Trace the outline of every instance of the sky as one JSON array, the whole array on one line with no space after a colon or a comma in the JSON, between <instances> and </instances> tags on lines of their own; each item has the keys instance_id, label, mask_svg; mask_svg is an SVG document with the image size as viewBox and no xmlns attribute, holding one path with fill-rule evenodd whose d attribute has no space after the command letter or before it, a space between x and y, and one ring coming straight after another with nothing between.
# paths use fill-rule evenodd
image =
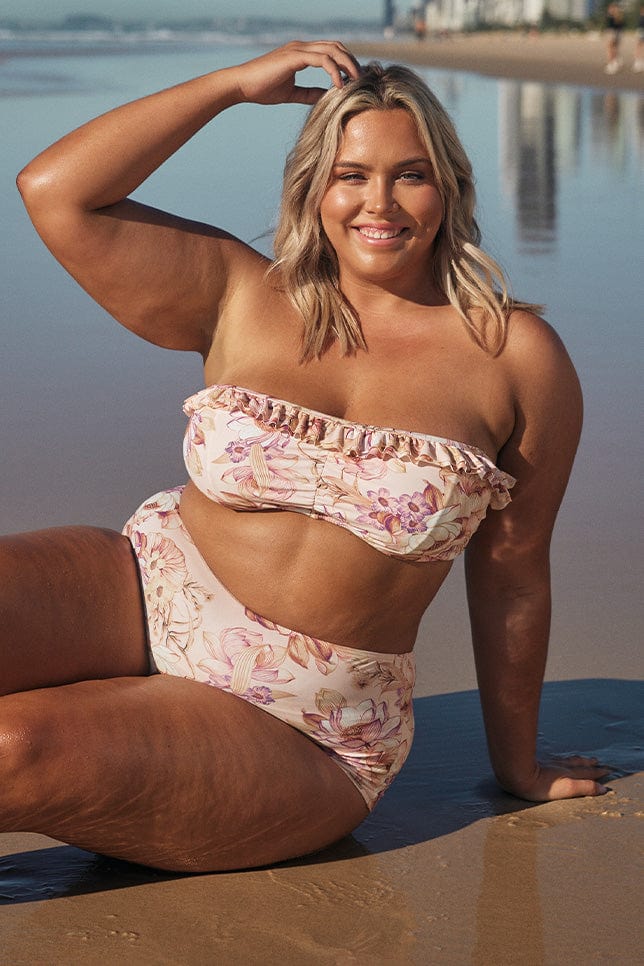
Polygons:
<instances>
[{"instance_id":1,"label":"sky","mask_svg":"<svg viewBox=\"0 0 644 966\"><path fill-rule=\"evenodd\" d=\"M384 0L325 0L322 4L297 0L44 0L3 0L0 9L4 18L14 17L21 20L55 21L69 14L86 13L103 15L115 19L132 20L140 18L153 20L198 18L211 16L220 17L254 16L304 20L340 19L379 20L382 14Z\"/></svg>"}]
</instances>

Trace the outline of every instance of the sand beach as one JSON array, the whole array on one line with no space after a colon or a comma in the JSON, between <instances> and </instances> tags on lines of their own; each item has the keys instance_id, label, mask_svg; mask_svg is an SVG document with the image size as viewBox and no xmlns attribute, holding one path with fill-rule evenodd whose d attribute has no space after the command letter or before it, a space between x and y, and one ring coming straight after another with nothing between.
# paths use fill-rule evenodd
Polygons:
<instances>
[{"instance_id":1,"label":"sand beach","mask_svg":"<svg viewBox=\"0 0 644 966\"><path fill-rule=\"evenodd\" d=\"M533 806L500 792L488 764L469 638L462 567L458 562L420 629L415 739L411 757L386 798L354 834L323 853L270 868L199 876L172 875L96 856L35 833L0 834L0 966L256 966L278 963L300 966L583 966L593 962L632 966L642 962L641 889L637 876L644 815L644 789L641 572L632 538L640 508L636 482L642 477L642 445L630 415L641 389L633 234L641 220L631 169L642 156L641 112L644 75L631 72L632 34L623 39L623 70L609 77L603 73L604 39L598 35L486 35L351 45L359 55L562 86L541 100L529 89L527 121L517 125L527 157L558 205L550 236L521 238L522 292L532 299L545 291L586 391L586 429L553 544L554 617L540 728L542 753L593 753L610 766L608 795ZM118 329L60 270L33 234L9 189L7 172L3 279L6 337L0 387L3 458L0 532L75 521L117 527L145 496L186 477L178 455L183 424L179 401L200 376L195 359L154 349ZM64 124L51 105L64 115L66 129L123 97L123 90L109 88L120 62L95 58L77 82L72 64L62 57L15 75L28 93L5 98L8 170L13 173ZM192 187L172 171L146 199L200 217L215 149L206 142L191 157ZM245 173L246 153L237 151L232 129L218 140L234 159L236 175L250 199L276 198L278 188L254 165L257 187ZM511 149L505 149L505 168L489 175L488 199L525 194L525 180ZM555 179L538 154L543 131L549 131L562 162ZM149 58L127 69L167 79L169 60ZM490 114L503 99L506 123L520 98L513 89L489 95ZM256 141L282 158L283 145L273 123ZM243 230L250 239L264 229L264 211ZM254 200L230 209L240 220L261 202ZM598 90L569 97L565 84ZM606 264L596 258L598 236L607 248ZM576 127L578 143L554 119ZM508 238L521 236L508 215ZM616 170L614 182L597 180Z\"/></svg>"},{"instance_id":2,"label":"sand beach","mask_svg":"<svg viewBox=\"0 0 644 966\"><path fill-rule=\"evenodd\" d=\"M352 48L359 57L398 61L414 65L469 71L490 76L601 88L608 90L644 91L644 72L633 72L633 65L636 40L634 33L626 33L622 41L620 52L624 64L616 74L605 74L606 41L602 32L538 33L523 33L512 31L488 31L479 33L455 34L439 37L428 36L422 41L401 38L379 43L353 43Z\"/></svg>"}]
</instances>

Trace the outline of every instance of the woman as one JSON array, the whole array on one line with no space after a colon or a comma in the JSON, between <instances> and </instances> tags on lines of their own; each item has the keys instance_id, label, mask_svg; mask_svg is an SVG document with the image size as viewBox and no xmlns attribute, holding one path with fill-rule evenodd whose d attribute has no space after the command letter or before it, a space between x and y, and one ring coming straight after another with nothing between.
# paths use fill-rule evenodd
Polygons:
<instances>
[{"instance_id":1,"label":"woman","mask_svg":"<svg viewBox=\"0 0 644 966\"><path fill-rule=\"evenodd\" d=\"M644 71L644 3L639 8L638 23L637 27L633 63L633 71L638 73Z\"/></svg>"},{"instance_id":2,"label":"woman","mask_svg":"<svg viewBox=\"0 0 644 966\"><path fill-rule=\"evenodd\" d=\"M535 757L537 711L549 631L548 543L579 435L582 402L572 365L553 331L527 309L510 305L495 264L479 250L470 167L446 114L418 78L404 68L362 70L342 43L294 43L239 66L213 73L111 111L63 138L30 163L18 179L25 203L44 242L79 283L124 325L155 344L203 354L206 388L186 401L188 484L147 500L120 534L74 527L3 539L2 766L0 830L32 829L102 853L174 870L214 870L264 864L319 849L349 832L366 816L404 762L412 737L413 644L421 616L467 542L468 589L477 667L492 763L503 788L531 801L602 793L601 768L590 758L540 764ZM240 102L316 104L288 162L274 264L222 230L191 222L126 200L131 191L217 113ZM308 66L324 67L334 84L329 92L295 86L295 73Z\"/></svg>"}]
</instances>

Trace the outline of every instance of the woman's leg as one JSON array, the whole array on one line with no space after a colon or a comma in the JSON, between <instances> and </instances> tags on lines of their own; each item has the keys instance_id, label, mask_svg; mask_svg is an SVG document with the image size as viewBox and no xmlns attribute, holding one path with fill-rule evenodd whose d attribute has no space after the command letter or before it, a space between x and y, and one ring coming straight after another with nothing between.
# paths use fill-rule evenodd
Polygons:
<instances>
[{"instance_id":1,"label":"woman's leg","mask_svg":"<svg viewBox=\"0 0 644 966\"><path fill-rule=\"evenodd\" d=\"M316 744L288 725L246 701L205 684L164 675L76 683L68 686L13 694L0 699L0 832L24 830L44 833L86 849L166 869L195 872L239 868L267 864L320 849L351 831L368 814L364 801L352 782Z\"/></svg>"},{"instance_id":2,"label":"woman's leg","mask_svg":"<svg viewBox=\"0 0 644 966\"><path fill-rule=\"evenodd\" d=\"M63 527L0 538L0 695L83 680L149 673L144 615L137 566L129 540L116 532L87 527Z\"/></svg>"},{"instance_id":3,"label":"woman's leg","mask_svg":"<svg viewBox=\"0 0 644 966\"><path fill-rule=\"evenodd\" d=\"M0 832L35 831L95 851L167 869L194 871L237 868L270 863L319 849L348 833L367 815L367 809L359 792L338 766L310 738L242 699L205 684L165 675L147 676L148 654L138 569L129 540L114 532L82 527L49 530L0 539Z\"/></svg>"}]
</instances>

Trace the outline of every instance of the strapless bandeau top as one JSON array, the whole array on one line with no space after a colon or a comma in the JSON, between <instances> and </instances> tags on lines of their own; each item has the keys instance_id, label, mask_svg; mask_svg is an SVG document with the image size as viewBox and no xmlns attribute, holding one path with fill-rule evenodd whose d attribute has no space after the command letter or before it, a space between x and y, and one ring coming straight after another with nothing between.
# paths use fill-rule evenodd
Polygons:
<instances>
[{"instance_id":1,"label":"strapless bandeau top","mask_svg":"<svg viewBox=\"0 0 644 966\"><path fill-rule=\"evenodd\" d=\"M387 555L421 561L453 560L465 547L489 508L501 509L510 502L509 490L516 482L478 448L444 438L351 422L238 386L214 384L187 398L183 410L189 419L184 442L184 460L191 480L212 501L241 511L290 510L340 526Z\"/></svg>"}]
</instances>

